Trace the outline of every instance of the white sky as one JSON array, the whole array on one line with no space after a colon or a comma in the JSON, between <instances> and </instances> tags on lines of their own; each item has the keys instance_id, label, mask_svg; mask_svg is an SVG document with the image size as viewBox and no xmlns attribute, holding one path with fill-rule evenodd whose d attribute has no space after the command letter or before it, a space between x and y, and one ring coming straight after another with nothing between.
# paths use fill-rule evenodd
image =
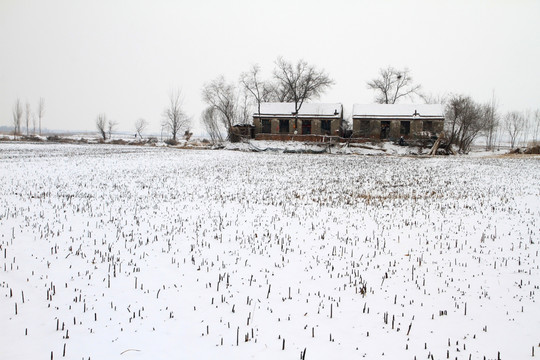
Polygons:
<instances>
[{"instance_id":1,"label":"white sky","mask_svg":"<svg viewBox=\"0 0 540 360\"><path fill-rule=\"evenodd\" d=\"M431 93L465 93L482 102L489 101L494 90L502 111L540 108L540 0L477 1L389 1L316 0L156 1L0 0L0 125L12 126L12 104L18 98L36 108L40 96L45 98L46 110L43 126L52 129L79 130L95 130L95 118L101 112L119 123L118 130L133 131L135 119L143 117L151 124L149 131L158 131L162 112L167 103L170 89L182 88L186 112L193 117L194 128L198 133L200 114L204 107L201 97L202 85L221 74L234 81L254 63L259 63L269 77L277 55L294 62L301 58L327 71L337 84L321 98L320 102L341 102L349 115L354 103L371 103L375 95L364 84L378 74L378 69L389 65L410 68L415 82Z\"/></svg>"}]
</instances>

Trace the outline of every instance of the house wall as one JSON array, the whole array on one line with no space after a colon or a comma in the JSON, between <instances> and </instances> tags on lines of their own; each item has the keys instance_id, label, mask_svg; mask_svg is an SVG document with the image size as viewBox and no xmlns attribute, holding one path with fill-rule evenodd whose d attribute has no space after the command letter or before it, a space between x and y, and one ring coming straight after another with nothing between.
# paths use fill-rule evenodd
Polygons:
<instances>
[{"instance_id":1,"label":"house wall","mask_svg":"<svg viewBox=\"0 0 540 360\"><path fill-rule=\"evenodd\" d=\"M371 137L375 137L378 138L380 137L381 121L377 120L370 120L370 131Z\"/></svg>"},{"instance_id":2,"label":"house wall","mask_svg":"<svg viewBox=\"0 0 540 360\"><path fill-rule=\"evenodd\" d=\"M327 119L331 121L331 136L341 135L341 119L334 119ZM311 134L317 135L321 135L321 119L315 118L310 119L305 120L311 120ZM298 118L297 128L294 127L295 123L294 118L289 118L289 130L288 134L294 134L294 130L298 130L298 134L301 134L302 130L302 120ZM279 127L280 119L271 119L271 134L279 134ZM260 118L255 117L253 121L255 128L255 134L259 134L262 133L262 122Z\"/></svg>"},{"instance_id":3,"label":"house wall","mask_svg":"<svg viewBox=\"0 0 540 360\"><path fill-rule=\"evenodd\" d=\"M271 125L271 134L279 134L280 119L270 119ZM254 118L253 121L255 128L255 134L263 133L262 132L262 120L259 118ZM289 121L289 133L294 133L294 121Z\"/></svg>"},{"instance_id":4,"label":"house wall","mask_svg":"<svg viewBox=\"0 0 540 360\"><path fill-rule=\"evenodd\" d=\"M417 134L419 134L423 132L423 122L422 120L412 121L411 120L410 135L409 137L413 137Z\"/></svg>"},{"instance_id":5,"label":"house wall","mask_svg":"<svg viewBox=\"0 0 540 360\"><path fill-rule=\"evenodd\" d=\"M341 136L342 134L342 129L341 127L342 123L342 119L335 119L331 121L331 135L334 136Z\"/></svg>"},{"instance_id":6,"label":"house wall","mask_svg":"<svg viewBox=\"0 0 540 360\"><path fill-rule=\"evenodd\" d=\"M361 130L361 122L368 122L369 124L369 128L367 136L371 138L377 137L377 139L380 135L381 122L378 120L367 120L353 119L353 137L364 137Z\"/></svg>"},{"instance_id":7,"label":"house wall","mask_svg":"<svg viewBox=\"0 0 540 360\"><path fill-rule=\"evenodd\" d=\"M373 139L380 139L381 131L381 121L390 121L390 129L389 138L397 139L401 136L400 131L401 119L397 120L361 119L353 119L353 137L362 137L361 128L361 122L369 121L369 137ZM410 134L403 137L407 138L414 138L420 135L423 131L423 120L410 120ZM444 130L444 120L431 120L433 124L433 133L438 134Z\"/></svg>"},{"instance_id":8,"label":"house wall","mask_svg":"<svg viewBox=\"0 0 540 360\"><path fill-rule=\"evenodd\" d=\"M444 121L440 120L438 121L433 121L433 129L436 134L443 132L444 128Z\"/></svg>"},{"instance_id":9,"label":"house wall","mask_svg":"<svg viewBox=\"0 0 540 360\"><path fill-rule=\"evenodd\" d=\"M390 123L390 128L389 139L398 139L400 136L400 131L401 121L395 120L391 120ZM412 128L412 123L411 126Z\"/></svg>"},{"instance_id":10,"label":"house wall","mask_svg":"<svg viewBox=\"0 0 540 360\"><path fill-rule=\"evenodd\" d=\"M255 127L255 133L257 134L262 132L262 123L260 119L258 118L254 118L253 121L253 123Z\"/></svg>"}]
</instances>

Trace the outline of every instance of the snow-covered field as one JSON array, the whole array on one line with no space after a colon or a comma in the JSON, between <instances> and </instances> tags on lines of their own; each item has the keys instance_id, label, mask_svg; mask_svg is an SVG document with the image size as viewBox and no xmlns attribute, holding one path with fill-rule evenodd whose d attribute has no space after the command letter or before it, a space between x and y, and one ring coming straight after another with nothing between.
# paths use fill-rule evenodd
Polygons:
<instances>
[{"instance_id":1,"label":"snow-covered field","mask_svg":"<svg viewBox=\"0 0 540 360\"><path fill-rule=\"evenodd\" d=\"M390 156L322 155L186 150L167 148L99 145L1 144L0 154L0 359L60 359L113 359L447 359L524 359L540 355L540 162L537 158L483 158L459 157L421 158Z\"/></svg>"}]
</instances>

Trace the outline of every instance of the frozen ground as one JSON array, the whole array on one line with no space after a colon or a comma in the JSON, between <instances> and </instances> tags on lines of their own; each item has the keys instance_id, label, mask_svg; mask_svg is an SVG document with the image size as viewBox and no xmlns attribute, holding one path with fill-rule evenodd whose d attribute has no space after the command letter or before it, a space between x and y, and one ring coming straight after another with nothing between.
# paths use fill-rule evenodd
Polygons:
<instances>
[{"instance_id":1,"label":"frozen ground","mask_svg":"<svg viewBox=\"0 0 540 360\"><path fill-rule=\"evenodd\" d=\"M167 148L97 145L0 144L0 359L58 359L64 357L71 359L298 359L305 353L305 359L470 359L524 359L540 355L540 256L540 163L538 157L504 158L445 157L436 158L342 155L321 155L185 150Z\"/></svg>"}]
</instances>

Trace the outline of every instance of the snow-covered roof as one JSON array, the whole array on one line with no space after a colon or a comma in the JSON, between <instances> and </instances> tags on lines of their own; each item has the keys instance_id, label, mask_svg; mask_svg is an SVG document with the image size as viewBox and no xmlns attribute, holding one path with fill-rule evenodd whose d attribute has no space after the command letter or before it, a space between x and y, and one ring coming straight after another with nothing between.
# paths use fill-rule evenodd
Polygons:
<instances>
[{"instance_id":1,"label":"snow-covered roof","mask_svg":"<svg viewBox=\"0 0 540 360\"><path fill-rule=\"evenodd\" d=\"M342 114L342 104L338 103L303 103L300 109L298 116L301 117L313 117L336 118L341 118ZM292 117L295 110L295 103L261 103L260 117ZM257 112L253 116L260 116Z\"/></svg>"},{"instance_id":2,"label":"snow-covered roof","mask_svg":"<svg viewBox=\"0 0 540 360\"><path fill-rule=\"evenodd\" d=\"M421 119L430 118L444 120L444 115L443 106L440 104L353 104L353 118L400 118Z\"/></svg>"}]
</instances>

